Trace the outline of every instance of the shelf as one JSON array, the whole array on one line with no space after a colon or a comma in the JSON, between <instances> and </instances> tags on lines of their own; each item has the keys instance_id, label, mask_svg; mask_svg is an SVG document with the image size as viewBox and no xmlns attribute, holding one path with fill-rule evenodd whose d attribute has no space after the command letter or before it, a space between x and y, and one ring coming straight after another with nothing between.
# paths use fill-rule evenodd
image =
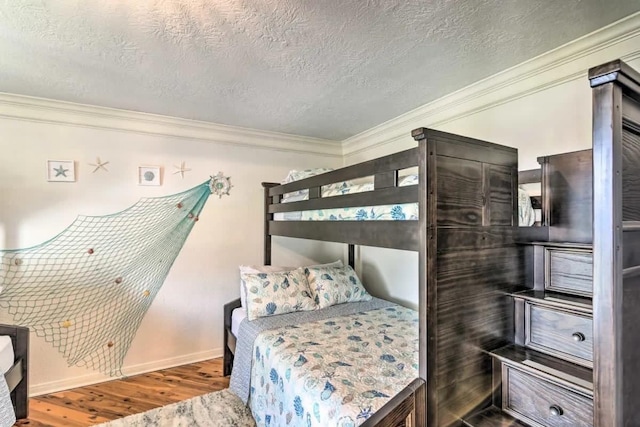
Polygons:
<instances>
[{"instance_id":1,"label":"shelf","mask_svg":"<svg viewBox=\"0 0 640 427\"><path fill-rule=\"evenodd\" d=\"M582 249L591 250L594 245L586 243L562 242L540 241L532 241L526 243L528 244L537 246L554 247L558 248L577 249Z\"/></svg>"},{"instance_id":2,"label":"shelf","mask_svg":"<svg viewBox=\"0 0 640 427\"><path fill-rule=\"evenodd\" d=\"M528 427L528 425L521 422L509 415L501 411L498 407L493 406L480 412L464 418L462 421L464 427Z\"/></svg>"},{"instance_id":3,"label":"shelf","mask_svg":"<svg viewBox=\"0 0 640 427\"><path fill-rule=\"evenodd\" d=\"M556 383L574 390L591 397L593 396L593 370L539 352L515 345L510 345L489 353L494 357L506 364L517 367L521 370Z\"/></svg>"},{"instance_id":4,"label":"shelf","mask_svg":"<svg viewBox=\"0 0 640 427\"><path fill-rule=\"evenodd\" d=\"M525 290L526 291L515 292L511 294L512 297L519 298L541 305L558 308L568 309L590 315L593 313L591 298L569 295L547 291Z\"/></svg>"}]
</instances>

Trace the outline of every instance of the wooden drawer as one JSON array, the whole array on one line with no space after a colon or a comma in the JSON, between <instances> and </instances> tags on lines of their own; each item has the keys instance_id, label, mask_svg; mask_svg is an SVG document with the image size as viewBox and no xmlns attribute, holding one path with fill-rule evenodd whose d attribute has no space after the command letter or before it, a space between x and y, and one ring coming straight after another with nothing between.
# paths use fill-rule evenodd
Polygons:
<instances>
[{"instance_id":1,"label":"wooden drawer","mask_svg":"<svg viewBox=\"0 0 640 427\"><path fill-rule=\"evenodd\" d=\"M527 373L508 365L503 364L503 410L513 416L533 426L556 427L569 427L592 426L593 420L593 402L591 398L549 381Z\"/></svg>"},{"instance_id":2,"label":"wooden drawer","mask_svg":"<svg viewBox=\"0 0 640 427\"><path fill-rule=\"evenodd\" d=\"M593 290L593 280L592 271L593 259L591 250L547 248L545 254L545 288L552 291L567 293L586 296L592 296Z\"/></svg>"},{"instance_id":3,"label":"wooden drawer","mask_svg":"<svg viewBox=\"0 0 640 427\"><path fill-rule=\"evenodd\" d=\"M526 301L525 310L525 346L592 368L593 354L593 322L590 316L569 311L537 305Z\"/></svg>"}]
</instances>

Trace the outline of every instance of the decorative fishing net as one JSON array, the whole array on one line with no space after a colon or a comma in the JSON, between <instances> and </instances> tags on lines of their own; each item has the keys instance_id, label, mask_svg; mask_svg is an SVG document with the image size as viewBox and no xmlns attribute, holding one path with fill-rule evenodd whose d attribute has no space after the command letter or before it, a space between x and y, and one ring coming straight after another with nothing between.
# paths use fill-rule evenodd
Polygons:
<instances>
[{"instance_id":1,"label":"decorative fishing net","mask_svg":"<svg viewBox=\"0 0 640 427\"><path fill-rule=\"evenodd\" d=\"M121 375L122 363L142 319L156 296L211 192L211 181L206 182L183 193L157 198L144 198L128 209L112 215L102 216L80 216L66 229L51 240L31 248L1 251L0 282L3 289L0 293L0 307L6 308L17 324L27 326L61 352L71 366L83 366L112 376Z\"/></svg>"}]
</instances>

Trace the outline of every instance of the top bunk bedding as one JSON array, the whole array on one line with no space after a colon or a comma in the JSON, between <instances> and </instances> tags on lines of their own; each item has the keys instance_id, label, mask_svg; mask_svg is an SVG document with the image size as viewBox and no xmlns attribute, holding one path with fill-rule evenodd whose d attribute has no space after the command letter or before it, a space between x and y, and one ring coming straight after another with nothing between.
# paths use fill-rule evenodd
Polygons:
<instances>
[{"instance_id":1,"label":"top bunk bedding","mask_svg":"<svg viewBox=\"0 0 640 427\"><path fill-rule=\"evenodd\" d=\"M274 221L386 221L419 220L419 214L418 203L409 203L369 206L347 207L285 212L274 213ZM344 195L370 192L375 190L374 182L355 184L349 181L332 184L321 187L320 193L322 198L339 197ZM518 217L520 226L530 226L534 224L536 216L528 193L523 188L518 188ZM300 171L292 170L281 184L285 184L332 171L332 169L322 168ZM309 200L309 190L300 190L284 194L280 203L291 203ZM419 179L418 175L412 174L398 178L397 187L417 186Z\"/></svg>"}]
</instances>

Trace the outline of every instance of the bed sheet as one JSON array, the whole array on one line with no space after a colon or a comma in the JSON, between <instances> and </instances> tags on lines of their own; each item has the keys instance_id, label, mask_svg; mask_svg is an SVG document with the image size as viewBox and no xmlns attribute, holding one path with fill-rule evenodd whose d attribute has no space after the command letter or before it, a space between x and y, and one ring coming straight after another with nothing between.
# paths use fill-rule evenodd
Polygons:
<instances>
[{"instance_id":1,"label":"bed sheet","mask_svg":"<svg viewBox=\"0 0 640 427\"><path fill-rule=\"evenodd\" d=\"M245 307L240 307L232 310L231 323L231 331L233 335L237 337L239 333L240 323L247 317L247 313Z\"/></svg>"},{"instance_id":2,"label":"bed sheet","mask_svg":"<svg viewBox=\"0 0 640 427\"><path fill-rule=\"evenodd\" d=\"M285 426L294 425L317 426L358 426L418 376L418 312L396 305L388 307L270 330L259 335L255 342L251 379L250 406L258 426Z\"/></svg>"},{"instance_id":3,"label":"bed sheet","mask_svg":"<svg viewBox=\"0 0 640 427\"><path fill-rule=\"evenodd\" d=\"M0 369L2 373L6 373L10 369L14 362L15 357L12 342L10 336L2 335L0 338Z\"/></svg>"},{"instance_id":4,"label":"bed sheet","mask_svg":"<svg viewBox=\"0 0 640 427\"><path fill-rule=\"evenodd\" d=\"M4 377L4 375L0 375L0 427L10 427L15 423L16 419L12 404L8 387ZM10 337L4 335L0 337L0 368L3 374L7 372L12 367L15 357L12 342Z\"/></svg>"}]
</instances>

